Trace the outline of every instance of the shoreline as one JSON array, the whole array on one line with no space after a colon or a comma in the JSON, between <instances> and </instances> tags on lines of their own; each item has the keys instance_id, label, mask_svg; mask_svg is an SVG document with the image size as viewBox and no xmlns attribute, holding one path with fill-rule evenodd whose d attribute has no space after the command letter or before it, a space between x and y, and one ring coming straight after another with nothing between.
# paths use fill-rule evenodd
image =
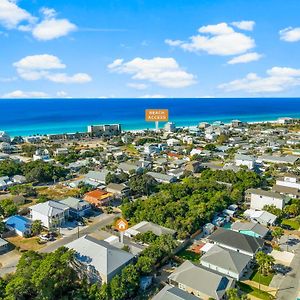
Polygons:
<instances>
[{"instance_id":1,"label":"shoreline","mask_svg":"<svg viewBox=\"0 0 300 300\"><path fill-rule=\"evenodd\" d=\"M62 134L70 134L83 133L87 133L87 131L64 132L46 133L37 133L29 135L15 135L9 134L9 131L5 130L3 131L7 132L12 138L19 136L23 137L24 138L36 136L42 136L40 137ZM201 123L207 123L212 124L215 122L220 121L225 125L229 125L234 119L228 122L224 121L224 122L219 119L216 119L212 121L200 121L192 125L187 125L175 126L177 127L175 128L186 129L196 127ZM287 118L298 119L294 117L284 116L286 117L280 117L276 119L269 120L251 121L240 121L251 125L260 124L265 124L269 123L273 124L277 123L278 119L281 118ZM153 121L153 128L133 129L122 129L121 133L134 133L132 134L141 133L147 131L156 131L156 128L154 128L155 125ZM111 124L119 124L124 125L121 123L107 123L108 125ZM159 129L160 130L164 129L162 125ZM167 122L161 122L164 124ZM174 122L175 124L176 125L176 122ZM171 119L170 122L172 122ZM238 120L240 119L235 119ZM1 127L0 130L1 132Z\"/></svg>"}]
</instances>

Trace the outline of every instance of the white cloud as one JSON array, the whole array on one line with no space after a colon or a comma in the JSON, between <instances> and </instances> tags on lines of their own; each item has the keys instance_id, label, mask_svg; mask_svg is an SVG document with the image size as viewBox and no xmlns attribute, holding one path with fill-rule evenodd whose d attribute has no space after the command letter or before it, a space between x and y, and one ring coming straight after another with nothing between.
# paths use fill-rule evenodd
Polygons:
<instances>
[{"instance_id":1,"label":"white cloud","mask_svg":"<svg viewBox=\"0 0 300 300\"><path fill-rule=\"evenodd\" d=\"M233 58L226 63L231 64L233 64L246 63L259 60L262 56L262 55L255 52L250 52L252 53L247 53Z\"/></svg>"},{"instance_id":2,"label":"white cloud","mask_svg":"<svg viewBox=\"0 0 300 300\"><path fill-rule=\"evenodd\" d=\"M0 0L0 22L5 28L10 29L15 29L26 32L31 32L34 38L45 41L55 39L67 35L71 32L76 30L77 26L69 21L70 20L64 18L60 19L55 18L57 14L54 9L45 7L40 10L44 18L38 18L33 16L27 11L18 6L15 0Z\"/></svg>"},{"instance_id":3,"label":"white cloud","mask_svg":"<svg viewBox=\"0 0 300 300\"><path fill-rule=\"evenodd\" d=\"M77 26L66 19L58 19L52 18L50 19L43 20L43 21L33 28L32 34L36 39L45 41L54 39L62 37L67 35L71 32L76 30Z\"/></svg>"},{"instance_id":4,"label":"white cloud","mask_svg":"<svg viewBox=\"0 0 300 300\"><path fill-rule=\"evenodd\" d=\"M130 61L126 62L122 59L115 60L112 64L108 65L108 69L114 72L120 73L131 74L133 79L138 80L144 80L149 81L163 87L172 88L181 88L189 86L196 83L196 79L194 75L187 72L180 67L177 62L174 58L165 58L157 57L150 59L144 59L138 57Z\"/></svg>"},{"instance_id":5,"label":"white cloud","mask_svg":"<svg viewBox=\"0 0 300 300\"><path fill-rule=\"evenodd\" d=\"M3 95L2 98L46 98L50 96L46 93L42 92L31 91L33 92L28 92L20 90L16 90L9 93Z\"/></svg>"},{"instance_id":6,"label":"white cloud","mask_svg":"<svg viewBox=\"0 0 300 300\"><path fill-rule=\"evenodd\" d=\"M166 96L159 94L148 94L144 95L139 97L140 98L166 98Z\"/></svg>"},{"instance_id":7,"label":"white cloud","mask_svg":"<svg viewBox=\"0 0 300 300\"><path fill-rule=\"evenodd\" d=\"M0 77L0 82L6 82L4 83L12 82L17 80L17 77Z\"/></svg>"},{"instance_id":8,"label":"white cloud","mask_svg":"<svg viewBox=\"0 0 300 300\"><path fill-rule=\"evenodd\" d=\"M127 86L138 90L143 90L148 88L148 85L147 84L139 83L128 83Z\"/></svg>"},{"instance_id":9,"label":"white cloud","mask_svg":"<svg viewBox=\"0 0 300 300\"><path fill-rule=\"evenodd\" d=\"M255 23L254 21L240 21L238 22L232 22L231 24L236 27L242 30L251 31L254 29Z\"/></svg>"},{"instance_id":10,"label":"white cloud","mask_svg":"<svg viewBox=\"0 0 300 300\"><path fill-rule=\"evenodd\" d=\"M16 1L10 0L0 0L0 24L2 24L5 28L10 29L16 28L21 22L23 22L32 23L35 19L30 13L23 9L19 7L16 3Z\"/></svg>"},{"instance_id":11,"label":"white cloud","mask_svg":"<svg viewBox=\"0 0 300 300\"><path fill-rule=\"evenodd\" d=\"M255 42L252 38L248 36L243 33L236 32L233 28L226 23L221 23L214 25L209 25L201 27L197 30L200 34L190 37L190 41L186 41L174 40L167 39L165 42L170 45L179 47L187 51L192 52L206 52L212 55L218 55L222 56L242 54L255 47Z\"/></svg>"},{"instance_id":12,"label":"white cloud","mask_svg":"<svg viewBox=\"0 0 300 300\"><path fill-rule=\"evenodd\" d=\"M77 73L71 76L68 75L64 73L56 73L54 74L49 74L45 76L48 79L53 82L60 83L86 83L91 81L92 79L88 74L84 73Z\"/></svg>"},{"instance_id":13,"label":"white cloud","mask_svg":"<svg viewBox=\"0 0 300 300\"><path fill-rule=\"evenodd\" d=\"M62 63L60 59L54 55L44 54L41 55L37 55L27 56L16 62L12 65L17 68L17 71L20 77L26 80L35 80L46 79L58 83L85 83L91 81L92 79L89 74L83 73L77 73L71 76L64 73L58 73L53 70L65 69L66 65Z\"/></svg>"},{"instance_id":14,"label":"white cloud","mask_svg":"<svg viewBox=\"0 0 300 300\"><path fill-rule=\"evenodd\" d=\"M266 71L267 75L266 77L260 77L255 73L249 73L245 78L234 80L228 83L222 84L218 87L228 92L237 91L243 91L249 93L255 93L280 92L296 86L300 86L300 69L297 69L285 67L274 67Z\"/></svg>"},{"instance_id":15,"label":"white cloud","mask_svg":"<svg viewBox=\"0 0 300 300\"><path fill-rule=\"evenodd\" d=\"M66 68L66 65L61 62L59 58L53 55L45 54L41 54L43 55L37 55L27 56L16 62L12 65L18 68L34 70L55 69L62 69Z\"/></svg>"},{"instance_id":16,"label":"white cloud","mask_svg":"<svg viewBox=\"0 0 300 300\"><path fill-rule=\"evenodd\" d=\"M289 27L279 31L280 37L281 40L289 42L295 42L300 41L300 27L295 28Z\"/></svg>"}]
</instances>

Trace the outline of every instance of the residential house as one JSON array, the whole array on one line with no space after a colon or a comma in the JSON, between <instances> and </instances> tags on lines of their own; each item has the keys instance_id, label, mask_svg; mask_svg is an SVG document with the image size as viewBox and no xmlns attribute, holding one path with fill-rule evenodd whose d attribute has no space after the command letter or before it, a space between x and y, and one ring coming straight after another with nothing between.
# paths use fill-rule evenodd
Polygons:
<instances>
[{"instance_id":1,"label":"residential house","mask_svg":"<svg viewBox=\"0 0 300 300\"><path fill-rule=\"evenodd\" d=\"M145 221L143 221L129 228L125 231L124 235L131 238L135 236L140 233L145 233L150 231L151 232L158 236L164 235L167 234L174 236L176 232L176 231L159 225L151 222Z\"/></svg>"},{"instance_id":2,"label":"residential house","mask_svg":"<svg viewBox=\"0 0 300 300\"><path fill-rule=\"evenodd\" d=\"M220 273L238 280L243 276L248 269L250 264L252 260L250 256L245 254L234 251L233 250L225 249L217 245L213 245L205 254L201 256L200 264L203 266Z\"/></svg>"},{"instance_id":3,"label":"residential house","mask_svg":"<svg viewBox=\"0 0 300 300\"><path fill-rule=\"evenodd\" d=\"M270 213L266 211L261 210L257 210L249 209L244 212L244 216L250 220L252 222L261 224L265 226L268 226L275 225L277 218L277 216Z\"/></svg>"},{"instance_id":4,"label":"residential house","mask_svg":"<svg viewBox=\"0 0 300 300\"><path fill-rule=\"evenodd\" d=\"M177 178L175 176L161 173L155 172L148 172L147 174L154 178L157 182L162 183L171 183L177 181Z\"/></svg>"},{"instance_id":5,"label":"residential house","mask_svg":"<svg viewBox=\"0 0 300 300\"><path fill-rule=\"evenodd\" d=\"M107 182L105 180L107 175L109 172L108 170L104 169L100 171L89 171L85 176L86 181L87 183L90 182L95 183L97 185L103 185Z\"/></svg>"},{"instance_id":6,"label":"residential house","mask_svg":"<svg viewBox=\"0 0 300 300\"><path fill-rule=\"evenodd\" d=\"M93 205L96 207L100 207L108 204L113 198L113 194L104 190L98 189L89 192L85 194L84 199L84 200Z\"/></svg>"},{"instance_id":7,"label":"residential house","mask_svg":"<svg viewBox=\"0 0 300 300\"><path fill-rule=\"evenodd\" d=\"M4 220L5 226L8 230L15 232L15 234L19 235L20 236L26 236L31 234L31 229L32 221L22 216L18 215L14 215Z\"/></svg>"},{"instance_id":8,"label":"residential house","mask_svg":"<svg viewBox=\"0 0 300 300\"><path fill-rule=\"evenodd\" d=\"M0 131L0 142L5 142L10 143L11 139L9 135L9 134L4 131Z\"/></svg>"},{"instance_id":9,"label":"residential house","mask_svg":"<svg viewBox=\"0 0 300 300\"><path fill-rule=\"evenodd\" d=\"M231 230L244 234L255 237L260 238L265 238L269 231L270 230L266 227L258 223L235 221L231 226Z\"/></svg>"},{"instance_id":10,"label":"residential house","mask_svg":"<svg viewBox=\"0 0 300 300\"><path fill-rule=\"evenodd\" d=\"M75 219L84 217L87 215L91 212L91 206L88 202L81 199L76 198L72 197L69 197L60 201L59 202L68 207L69 207L69 215L72 217L77 218Z\"/></svg>"},{"instance_id":11,"label":"residential house","mask_svg":"<svg viewBox=\"0 0 300 300\"><path fill-rule=\"evenodd\" d=\"M254 156L241 154L236 154L235 157L235 162L236 166L245 166L249 169L252 170L254 169L256 160Z\"/></svg>"},{"instance_id":12,"label":"residential house","mask_svg":"<svg viewBox=\"0 0 300 300\"><path fill-rule=\"evenodd\" d=\"M219 228L211 234L208 238L211 242L224 248L232 250L248 255L252 257L263 247L264 243L264 239L257 238L237 232L229 230L223 228Z\"/></svg>"},{"instance_id":13,"label":"residential house","mask_svg":"<svg viewBox=\"0 0 300 300\"><path fill-rule=\"evenodd\" d=\"M35 152L34 156L33 154L33 161L41 160L45 162L47 162L51 160L49 152L47 149L37 149Z\"/></svg>"},{"instance_id":14,"label":"residential house","mask_svg":"<svg viewBox=\"0 0 300 300\"><path fill-rule=\"evenodd\" d=\"M118 170L121 171L122 171L128 174L133 173L142 173L144 169L145 168L141 165L136 163L123 162L118 165Z\"/></svg>"},{"instance_id":15,"label":"residential house","mask_svg":"<svg viewBox=\"0 0 300 300\"><path fill-rule=\"evenodd\" d=\"M273 205L279 209L283 209L285 205L289 202L290 198L284 196L279 193L273 191L269 191L260 189L249 189L245 191L246 196L246 200L250 200L250 208L252 209L256 209L261 210L266 205Z\"/></svg>"},{"instance_id":16,"label":"residential house","mask_svg":"<svg viewBox=\"0 0 300 300\"><path fill-rule=\"evenodd\" d=\"M213 298L218 300L223 299L225 295L227 290L234 287L235 281L234 279L227 277L206 269L201 266L196 266L191 262L187 260L176 269L168 278L170 284L177 287L182 290L194 295L201 299L206 300Z\"/></svg>"},{"instance_id":17,"label":"residential house","mask_svg":"<svg viewBox=\"0 0 300 300\"><path fill-rule=\"evenodd\" d=\"M56 156L63 155L67 155L69 152L68 148L58 148L54 151L54 155Z\"/></svg>"},{"instance_id":18,"label":"residential house","mask_svg":"<svg viewBox=\"0 0 300 300\"><path fill-rule=\"evenodd\" d=\"M281 178L278 178L276 181L276 185L285 187L294 188L300 190L300 181L298 177L299 176L288 175Z\"/></svg>"},{"instance_id":19,"label":"residential house","mask_svg":"<svg viewBox=\"0 0 300 300\"><path fill-rule=\"evenodd\" d=\"M113 183L109 183L106 188L106 191L114 195L114 197L118 198L122 198L130 195L130 190L128 186L122 183L121 184Z\"/></svg>"},{"instance_id":20,"label":"residential house","mask_svg":"<svg viewBox=\"0 0 300 300\"><path fill-rule=\"evenodd\" d=\"M171 147L178 146L182 143L177 139L173 138L171 138L166 141L168 146Z\"/></svg>"},{"instance_id":21,"label":"residential house","mask_svg":"<svg viewBox=\"0 0 300 300\"><path fill-rule=\"evenodd\" d=\"M199 298L182 290L178 288L167 284L168 285L165 285L163 289L160 290L158 294L157 294L151 299L154 300L199 300Z\"/></svg>"},{"instance_id":22,"label":"residential house","mask_svg":"<svg viewBox=\"0 0 300 300\"><path fill-rule=\"evenodd\" d=\"M164 126L164 130L165 132L172 133L176 131L176 126L174 122L167 122Z\"/></svg>"},{"instance_id":23,"label":"residential house","mask_svg":"<svg viewBox=\"0 0 300 300\"><path fill-rule=\"evenodd\" d=\"M4 177L0 177L0 190L7 190L7 188L13 185L13 183L8 176L2 176Z\"/></svg>"},{"instance_id":24,"label":"residential house","mask_svg":"<svg viewBox=\"0 0 300 300\"><path fill-rule=\"evenodd\" d=\"M121 271L126 265L130 264L134 256L130 253L119 249L102 240L98 240L90 236L86 235L78 239L77 239L66 245L67 248L75 250L76 268L80 275L86 276L90 282L107 283L116 275L121 272Z\"/></svg>"},{"instance_id":25,"label":"residential house","mask_svg":"<svg viewBox=\"0 0 300 300\"><path fill-rule=\"evenodd\" d=\"M265 155L258 158L257 161L258 162L277 164L287 164L292 165L296 163L299 159L299 156L290 155L282 156L275 156Z\"/></svg>"},{"instance_id":26,"label":"residential house","mask_svg":"<svg viewBox=\"0 0 300 300\"><path fill-rule=\"evenodd\" d=\"M57 201L53 201L51 200L46 202L37 204L29 207L30 212L30 216L33 221L37 220L41 221L43 226L49 229L57 228L59 227L65 222L69 215L69 207L66 205Z\"/></svg>"}]
</instances>

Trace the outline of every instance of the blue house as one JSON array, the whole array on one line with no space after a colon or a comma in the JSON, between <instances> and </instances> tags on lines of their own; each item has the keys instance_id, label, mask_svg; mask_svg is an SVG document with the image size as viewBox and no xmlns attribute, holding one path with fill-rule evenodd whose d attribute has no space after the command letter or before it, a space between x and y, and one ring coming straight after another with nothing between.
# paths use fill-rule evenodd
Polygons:
<instances>
[{"instance_id":1,"label":"blue house","mask_svg":"<svg viewBox=\"0 0 300 300\"><path fill-rule=\"evenodd\" d=\"M10 217L5 221L5 225L7 229L14 231L17 235L22 236L28 235L31 233L31 229L32 221L22 216L18 215L15 215Z\"/></svg>"}]
</instances>

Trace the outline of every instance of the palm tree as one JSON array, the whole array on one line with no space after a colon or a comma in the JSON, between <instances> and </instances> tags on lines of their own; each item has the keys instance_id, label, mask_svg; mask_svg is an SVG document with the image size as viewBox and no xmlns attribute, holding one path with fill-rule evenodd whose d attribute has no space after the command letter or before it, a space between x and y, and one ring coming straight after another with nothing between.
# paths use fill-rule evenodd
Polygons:
<instances>
[{"instance_id":1,"label":"palm tree","mask_svg":"<svg viewBox=\"0 0 300 300\"><path fill-rule=\"evenodd\" d=\"M268 275L272 270L274 265L275 259L271 256L261 251L259 251L256 255L256 261L258 265L259 277L259 290L260 288L260 277L263 273L263 275Z\"/></svg>"}]
</instances>

